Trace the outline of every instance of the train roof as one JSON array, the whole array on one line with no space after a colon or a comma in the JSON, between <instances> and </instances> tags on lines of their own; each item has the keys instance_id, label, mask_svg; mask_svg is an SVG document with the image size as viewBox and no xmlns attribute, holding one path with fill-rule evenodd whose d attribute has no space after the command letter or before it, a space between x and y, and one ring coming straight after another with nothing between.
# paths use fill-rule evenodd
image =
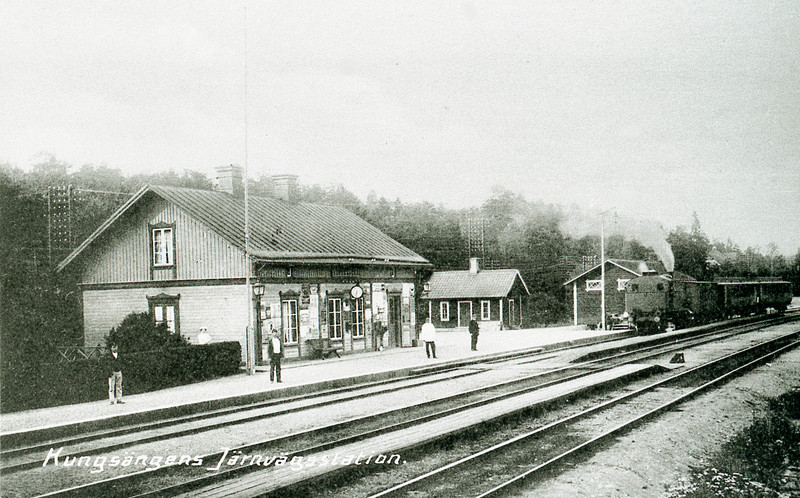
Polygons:
<instances>
[{"instance_id":1,"label":"train roof","mask_svg":"<svg viewBox=\"0 0 800 498\"><path fill-rule=\"evenodd\" d=\"M741 285L764 284L791 284L790 282L781 280L777 280L769 278L754 278L756 279L728 280L715 280L714 283L721 285Z\"/></svg>"}]
</instances>

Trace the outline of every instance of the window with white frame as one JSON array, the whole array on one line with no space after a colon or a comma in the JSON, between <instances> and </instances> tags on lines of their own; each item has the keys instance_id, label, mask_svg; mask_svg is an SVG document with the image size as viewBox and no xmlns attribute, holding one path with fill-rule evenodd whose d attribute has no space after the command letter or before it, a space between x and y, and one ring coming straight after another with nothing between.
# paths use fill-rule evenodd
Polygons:
<instances>
[{"instance_id":1,"label":"window with white frame","mask_svg":"<svg viewBox=\"0 0 800 498\"><path fill-rule=\"evenodd\" d=\"M586 291L601 291L602 287L602 280L587 280L586 283Z\"/></svg>"},{"instance_id":2,"label":"window with white frame","mask_svg":"<svg viewBox=\"0 0 800 498\"><path fill-rule=\"evenodd\" d=\"M170 227L162 227L158 228L152 228L152 260L153 266L173 266L174 243L173 238L173 229Z\"/></svg>"},{"instance_id":3,"label":"window with white frame","mask_svg":"<svg viewBox=\"0 0 800 498\"><path fill-rule=\"evenodd\" d=\"M297 300L291 299L293 300L282 300L282 325L285 344L294 344L298 342L299 335L298 310Z\"/></svg>"},{"instance_id":4,"label":"window with white frame","mask_svg":"<svg viewBox=\"0 0 800 498\"><path fill-rule=\"evenodd\" d=\"M334 339L341 339L343 335L342 314L342 298L329 298L327 307L328 311L328 320L329 338Z\"/></svg>"},{"instance_id":5,"label":"window with white frame","mask_svg":"<svg viewBox=\"0 0 800 498\"><path fill-rule=\"evenodd\" d=\"M618 279L617 280L617 287L618 291L625 291L625 289L626 283L631 279L624 279L620 278Z\"/></svg>"},{"instance_id":6,"label":"window with white frame","mask_svg":"<svg viewBox=\"0 0 800 498\"><path fill-rule=\"evenodd\" d=\"M481 320L490 320L491 316L491 307L490 303L492 303L488 300L482 300L481 303Z\"/></svg>"},{"instance_id":7,"label":"window with white frame","mask_svg":"<svg viewBox=\"0 0 800 498\"><path fill-rule=\"evenodd\" d=\"M364 337L365 333L364 308L364 297L352 300L352 317L353 329L352 333L354 338L360 338Z\"/></svg>"},{"instance_id":8,"label":"window with white frame","mask_svg":"<svg viewBox=\"0 0 800 498\"><path fill-rule=\"evenodd\" d=\"M440 320L443 321L449 321L450 319L450 309L449 302L445 301L441 301L443 302L440 302Z\"/></svg>"}]
</instances>

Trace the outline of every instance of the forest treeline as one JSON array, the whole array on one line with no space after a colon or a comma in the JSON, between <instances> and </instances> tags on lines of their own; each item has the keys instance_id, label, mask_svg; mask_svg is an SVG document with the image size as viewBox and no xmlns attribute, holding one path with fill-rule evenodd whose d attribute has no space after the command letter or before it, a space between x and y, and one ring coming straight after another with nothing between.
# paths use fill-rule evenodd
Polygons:
<instances>
[{"instance_id":1,"label":"forest treeline","mask_svg":"<svg viewBox=\"0 0 800 498\"><path fill-rule=\"evenodd\" d=\"M54 274L53 267L144 184L213 189L212 179L197 171L128 175L106 165L85 165L77 168L51 157L25 171L8 164L0 165L0 226L2 261L2 362L52 360L56 345L81 343L80 293L75 274ZM563 284L571 274L599 261L600 245L598 215L587 214L584 232L564 228L577 211L571 208L529 200L521 194L496 186L487 202L465 209L451 209L427 202L408 203L371 194L363 201L344 186L303 185L301 178L300 200L346 207L431 262L436 270L467 269L469 257L480 257L484 268L518 268L531 291L527 319L530 326L566 321L569 316ZM690 227L677 226L664 235L674 251L675 269L704 280L718 276L774 276L790 280L800 289L800 251L791 259L779 254L773 243L763 248L739 248L731 242L709 241L696 216ZM624 226L606 230L605 253L607 258L657 260L656 252L632 232L626 235ZM67 186L71 189L68 221L60 217L54 230L53 195L63 195ZM268 176L249 180L250 195L271 195L271 183Z\"/></svg>"}]
</instances>

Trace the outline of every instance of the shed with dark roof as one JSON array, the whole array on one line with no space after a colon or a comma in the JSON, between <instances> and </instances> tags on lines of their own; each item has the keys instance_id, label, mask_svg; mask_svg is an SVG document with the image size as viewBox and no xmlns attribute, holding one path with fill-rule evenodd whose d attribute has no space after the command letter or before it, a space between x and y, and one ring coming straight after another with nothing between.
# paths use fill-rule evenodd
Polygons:
<instances>
[{"instance_id":1,"label":"shed with dark roof","mask_svg":"<svg viewBox=\"0 0 800 498\"><path fill-rule=\"evenodd\" d=\"M343 207L251 196L248 200L249 242L245 242L244 199L236 193L160 186L144 186L58 265L59 272L68 267L80 273L84 308L84 339L87 346L103 343L105 335L130 312L150 311L156 321L167 323L169 329L196 343L200 334L212 341L237 340L247 350L248 305L255 292L255 330L267 332L272 328L283 332L287 356L307 356L313 353L308 340L326 339L343 352L412 345L416 334L416 292L431 273L431 263Z\"/></svg>"},{"instance_id":2,"label":"shed with dark roof","mask_svg":"<svg viewBox=\"0 0 800 498\"><path fill-rule=\"evenodd\" d=\"M433 272L422 297L433 324L438 328L466 328L473 313L483 329L514 328L522 327L523 301L529 294L527 287L518 270L514 269L483 270L479 269L477 258L471 258L469 270Z\"/></svg>"}]
</instances>

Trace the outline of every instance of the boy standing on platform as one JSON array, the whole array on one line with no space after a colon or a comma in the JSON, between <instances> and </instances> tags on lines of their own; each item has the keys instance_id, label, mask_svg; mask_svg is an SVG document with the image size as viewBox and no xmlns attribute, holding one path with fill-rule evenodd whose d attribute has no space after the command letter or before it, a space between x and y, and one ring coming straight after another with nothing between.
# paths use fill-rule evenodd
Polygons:
<instances>
[{"instance_id":1,"label":"boy standing on platform","mask_svg":"<svg viewBox=\"0 0 800 498\"><path fill-rule=\"evenodd\" d=\"M122 364L119 355L118 346L114 343L111 347L111 355L108 360L109 364L108 367L109 378L108 376L108 391L110 404L124 404L122 397Z\"/></svg>"}]
</instances>

